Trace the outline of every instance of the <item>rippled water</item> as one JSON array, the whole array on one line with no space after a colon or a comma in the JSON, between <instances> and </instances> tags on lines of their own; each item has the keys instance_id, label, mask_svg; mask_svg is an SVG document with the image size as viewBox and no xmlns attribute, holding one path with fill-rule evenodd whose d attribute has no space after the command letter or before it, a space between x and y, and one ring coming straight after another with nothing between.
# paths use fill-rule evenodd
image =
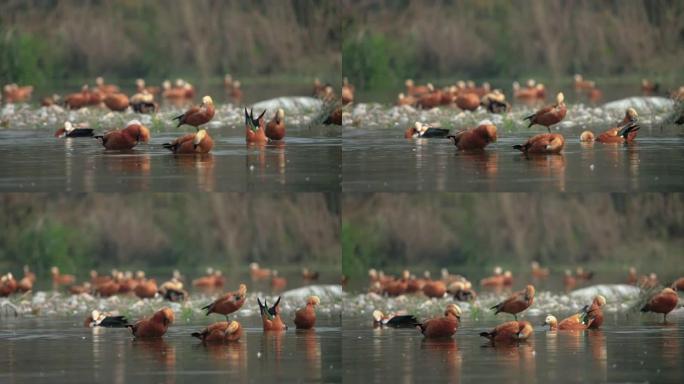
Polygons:
<instances>
[{"instance_id":1,"label":"rippled water","mask_svg":"<svg viewBox=\"0 0 684 384\"><path fill-rule=\"evenodd\" d=\"M52 383L57 382L83 383L104 382L169 383L197 381L206 382L341 382L341 342L339 321L334 319L319 319L316 329L309 331L290 330L278 333L263 333L258 318L239 319L246 331L239 342L226 345L206 346L189 334L202 328L207 324L173 324L163 339L150 341L134 340L128 329L83 328L81 319L58 319L36 318L4 319L0 323L0 382Z\"/></svg>"},{"instance_id":2,"label":"rippled water","mask_svg":"<svg viewBox=\"0 0 684 384\"><path fill-rule=\"evenodd\" d=\"M593 143L579 143L580 128L563 131L566 138L565 150L559 155L540 155L527 157L512 148L540 130L517 132L500 131L498 141L487 147L485 151L476 153L459 152L448 139L403 139L403 129L371 128L360 128L344 132L343 158L343 191L521 191L605 192L620 191L678 191L684 189L684 139L673 131L663 132L658 128L643 127L635 143L628 145ZM595 127L593 132L599 132L601 128Z\"/></svg>"},{"instance_id":3,"label":"rippled water","mask_svg":"<svg viewBox=\"0 0 684 384\"><path fill-rule=\"evenodd\" d=\"M569 382L682 382L684 375L682 356L684 349L684 323L679 319L676 323L662 325L653 318L608 317L600 331L574 332L565 331L555 332L546 331L540 326L544 317L526 317L535 327L533 338L519 345L491 347L479 334L509 319L478 321L464 319L453 340L427 340L415 329L374 329L369 318L350 315L343 319L343 368L345 381L382 383L403 382L497 382L534 383Z\"/></svg>"},{"instance_id":4,"label":"rippled water","mask_svg":"<svg viewBox=\"0 0 684 384\"><path fill-rule=\"evenodd\" d=\"M288 135L284 142L262 146L249 146L244 143L244 129L232 128L210 129L216 145L210 154L201 156L175 156L160 145L186 132L181 130L153 132L151 141L126 152L105 151L96 139L86 138L55 139L47 130L0 130L0 191L94 191L117 192L140 191L250 191L254 190L275 191L339 191L340 175L341 140L338 127L288 127Z\"/></svg>"}]
</instances>

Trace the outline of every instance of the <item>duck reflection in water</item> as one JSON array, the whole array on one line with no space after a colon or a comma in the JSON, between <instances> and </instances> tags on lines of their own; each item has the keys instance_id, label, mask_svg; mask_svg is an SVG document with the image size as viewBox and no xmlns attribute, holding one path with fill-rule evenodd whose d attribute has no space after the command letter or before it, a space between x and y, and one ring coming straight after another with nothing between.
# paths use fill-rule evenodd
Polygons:
<instances>
[{"instance_id":1,"label":"duck reflection in water","mask_svg":"<svg viewBox=\"0 0 684 384\"><path fill-rule=\"evenodd\" d=\"M215 190L216 179L214 171L215 160L213 154L209 153L204 153L202 154L180 155L174 155L174 160L176 161L178 168L184 172L196 172L197 187L203 191L211 191Z\"/></svg>"},{"instance_id":2,"label":"duck reflection in water","mask_svg":"<svg viewBox=\"0 0 684 384\"><path fill-rule=\"evenodd\" d=\"M302 352L306 360L306 377L310 380L316 381L321 379L321 351L319 338L314 329L298 329L296 332L296 349L298 353Z\"/></svg>"}]
</instances>

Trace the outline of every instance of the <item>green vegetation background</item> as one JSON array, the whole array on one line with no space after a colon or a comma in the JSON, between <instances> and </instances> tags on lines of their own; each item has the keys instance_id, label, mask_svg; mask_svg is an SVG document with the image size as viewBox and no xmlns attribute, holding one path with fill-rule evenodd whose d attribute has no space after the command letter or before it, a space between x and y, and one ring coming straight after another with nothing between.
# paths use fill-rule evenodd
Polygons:
<instances>
[{"instance_id":1,"label":"green vegetation background","mask_svg":"<svg viewBox=\"0 0 684 384\"><path fill-rule=\"evenodd\" d=\"M582 0L522 0L516 1L474 0L344 0L343 5L343 73L360 89L381 89L402 86L405 78L437 80L464 78L491 80L534 77L551 81L581 73L594 77L648 77L667 84L682 80L681 70L684 59L684 2L665 0L620 0L604 1Z\"/></svg>"},{"instance_id":2,"label":"green vegetation background","mask_svg":"<svg viewBox=\"0 0 684 384\"><path fill-rule=\"evenodd\" d=\"M191 0L115 0L81 1L7 0L0 2L0 84L11 82L42 85L61 79L90 79L101 74L110 79L132 79L143 76L151 82L181 76L194 80L215 79L227 72L239 77L269 76L310 82L313 76L329 79L338 78L341 71L339 1L295 0Z\"/></svg>"},{"instance_id":3,"label":"green vegetation background","mask_svg":"<svg viewBox=\"0 0 684 384\"><path fill-rule=\"evenodd\" d=\"M51 265L56 265L68 273L84 273L92 268L103 270L110 268L176 268L200 271L207 266L234 269L255 261L268 265L292 265L297 270L303 266L339 271L340 266L339 217L339 197L334 194L310 193L288 194L197 194L4 194L0 195L0 270L20 271L22 265L28 264L39 274L47 274Z\"/></svg>"},{"instance_id":4,"label":"green vegetation background","mask_svg":"<svg viewBox=\"0 0 684 384\"><path fill-rule=\"evenodd\" d=\"M343 195L342 235L343 273L349 276L363 276L370 267L397 273L405 268L434 268L447 267L451 270L476 269L500 265L516 270L527 269L533 259L556 269L574 265L588 265L627 269L631 265L645 271L655 271L663 274L680 273L684 246L684 195L680 194L538 194L514 194L508 193L486 194L399 194Z\"/></svg>"}]
</instances>

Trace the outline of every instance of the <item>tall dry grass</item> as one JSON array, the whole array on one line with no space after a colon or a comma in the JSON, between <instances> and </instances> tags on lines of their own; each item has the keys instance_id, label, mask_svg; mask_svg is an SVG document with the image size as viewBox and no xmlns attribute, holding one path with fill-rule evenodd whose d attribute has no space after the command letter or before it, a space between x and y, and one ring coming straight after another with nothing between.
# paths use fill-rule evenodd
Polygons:
<instances>
[{"instance_id":1,"label":"tall dry grass","mask_svg":"<svg viewBox=\"0 0 684 384\"><path fill-rule=\"evenodd\" d=\"M387 268L417 265L450 266L484 266L496 264L527 266L533 259L549 265L568 265L580 263L595 263L625 268L629 265L665 272L681 272L681 249L684 244L684 195L680 194L534 194L465 194L383 194L343 196L343 257L347 268L346 273L362 272L370 266Z\"/></svg>"},{"instance_id":2,"label":"tall dry grass","mask_svg":"<svg viewBox=\"0 0 684 384\"><path fill-rule=\"evenodd\" d=\"M192 0L157 0L139 1L125 0L73 1L9 0L0 3L0 39L7 44L22 35L37 37L49 43L51 49L44 49L43 57L57 62L53 69L57 75L89 77L103 74L119 77L149 76L159 78L175 74L181 74L202 77L216 76L228 72L238 75L293 75L320 76L340 73L340 31L338 19L338 1L292 0Z\"/></svg>"},{"instance_id":3,"label":"tall dry grass","mask_svg":"<svg viewBox=\"0 0 684 384\"><path fill-rule=\"evenodd\" d=\"M306 193L286 195L251 195L235 194L99 194L76 195L0 194L0 264L3 268L18 267L26 263L44 272L54 263L72 271L81 271L87 268L115 266L166 267L198 267L211 264L235 268L255 260L279 265L292 264L324 265L330 268L339 268L340 255L339 232L339 208L336 202L337 196L317 193Z\"/></svg>"},{"instance_id":4,"label":"tall dry grass","mask_svg":"<svg viewBox=\"0 0 684 384\"><path fill-rule=\"evenodd\" d=\"M382 35L402 47L392 52L395 56L409 56L400 61L412 61L414 65L410 69L398 72L396 77L409 76L428 78L456 76L483 77L506 77L539 74L558 77L579 73L595 75L648 74L655 76L663 76L680 71L684 56L684 2L671 0L641 0L609 1L577 0L525 0L507 1L485 0L404 0L346 0L343 7L345 17L344 28L345 59L358 46L351 43L365 40L374 35ZM352 62L344 61L344 74L361 84L368 81ZM396 70L390 61L387 71Z\"/></svg>"}]
</instances>

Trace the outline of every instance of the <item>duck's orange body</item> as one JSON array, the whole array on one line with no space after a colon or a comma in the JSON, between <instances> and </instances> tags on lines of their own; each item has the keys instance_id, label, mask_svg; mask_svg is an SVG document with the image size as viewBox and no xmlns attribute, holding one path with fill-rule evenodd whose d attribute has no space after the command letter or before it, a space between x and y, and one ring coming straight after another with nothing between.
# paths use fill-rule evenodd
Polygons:
<instances>
[{"instance_id":1,"label":"duck's orange body","mask_svg":"<svg viewBox=\"0 0 684 384\"><path fill-rule=\"evenodd\" d=\"M265 133L269 140L282 140L285 136L284 110L278 109L272 120L267 123Z\"/></svg>"},{"instance_id":2,"label":"duck's orange body","mask_svg":"<svg viewBox=\"0 0 684 384\"><path fill-rule=\"evenodd\" d=\"M539 110L535 113L527 116L523 119L529 120L528 128L536 124L545 126L550 133L550 126L558 123L563 120L567 112L567 108L564 102L564 97L563 93L559 93L556 98L556 103L545 107Z\"/></svg>"},{"instance_id":3,"label":"duck's orange body","mask_svg":"<svg viewBox=\"0 0 684 384\"><path fill-rule=\"evenodd\" d=\"M584 311L588 322L587 326L591 329L599 329L603 323L604 319L602 310L602 306L605 305L605 297L598 295L592 301L591 305L587 306Z\"/></svg>"},{"instance_id":4,"label":"duck's orange body","mask_svg":"<svg viewBox=\"0 0 684 384\"><path fill-rule=\"evenodd\" d=\"M242 335L243 331L241 325L236 321L223 321L221 322L213 323L200 332L193 333L192 336L198 338L206 343L221 343L238 341Z\"/></svg>"},{"instance_id":5,"label":"duck's orange body","mask_svg":"<svg viewBox=\"0 0 684 384\"><path fill-rule=\"evenodd\" d=\"M61 274L58 268L54 266L51 270L52 277L53 283L55 286L66 285L70 285L74 283L76 278L72 275L65 274Z\"/></svg>"},{"instance_id":6,"label":"duck's orange body","mask_svg":"<svg viewBox=\"0 0 684 384\"><path fill-rule=\"evenodd\" d=\"M248 114L245 108L246 126L245 128L246 140L247 143L264 144L268 142L268 138L265 132L265 125L263 117L266 111L262 112L262 114L258 116L255 120L252 113Z\"/></svg>"},{"instance_id":7,"label":"duck's orange body","mask_svg":"<svg viewBox=\"0 0 684 384\"><path fill-rule=\"evenodd\" d=\"M271 280L271 287L273 291L282 291L287 285L287 279L281 276L277 276L277 271L274 271L274 273Z\"/></svg>"},{"instance_id":8,"label":"duck's orange body","mask_svg":"<svg viewBox=\"0 0 684 384\"><path fill-rule=\"evenodd\" d=\"M139 142L148 142L150 137L149 129L136 120L132 120L124 129L111 131L106 133L102 136L94 136L97 138L101 139L103 146L109 150L129 150L135 147Z\"/></svg>"},{"instance_id":9,"label":"duck's orange body","mask_svg":"<svg viewBox=\"0 0 684 384\"><path fill-rule=\"evenodd\" d=\"M477 93L473 92L461 92L456 98L455 102L460 109L464 110L473 111L477 109L480 105L480 97Z\"/></svg>"},{"instance_id":10,"label":"duck's orange body","mask_svg":"<svg viewBox=\"0 0 684 384\"><path fill-rule=\"evenodd\" d=\"M262 321L263 331L282 331L287 330L287 327L282 320L280 314L279 301L280 303L280 296L272 307L268 308L266 301L265 300L263 306L259 299L257 299L260 309Z\"/></svg>"},{"instance_id":11,"label":"duck's orange body","mask_svg":"<svg viewBox=\"0 0 684 384\"><path fill-rule=\"evenodd\" d=\"M664 288L663 290L655 295L641 308L641 312L647 312L662 313L664 317L664 321L666 321L666 317L668 313L675 309L678 303L678 295L673 289L669 288Z\"/></svg>"},{"instance_id":12,"label":"duck's orange body","mask_svg":"<svg viewBox=\"0 0 684 384\"><path fill-rule=\"evenodd\" d=\"M146 279L148 280L139 281L134 290L135 295L141 299L146 298L153 298L156 296L158 289L156 281L153 279Z\"/></svg>"},{"instance_id":13,"label":"duck's orange body","mask_svg":"<svg viewBox=\"0 0 684 384\"><path fill-rule=\"evenodd\" d=\"M169 325L173 323L174 319L174 312L169 308L164 307L151 317L140 320L134 324L129 326L131 329L133 335L137 338L161 338L167 331Z\"/></svg>"},{"instance_id":14,"label":"duck's orange body","mask_svg":"<svg viewBox=\"0 0 684 384\"><path fill-rule=\"evenodd\" d=\"M193 126L196 128L211 121L215 113L215 109L212 98L208 96L204 96L201 105L192 107L182 114L173 118L173 120L178 120L177 128L185 124Z\"/></svg>"},{"instance_id":15,"label":"duck's orange body","mask_svg":"<svg viewBox=\"0 0 684 384\"><path fill-rule=\"evenodd\" d=\"M115 111L125 111L129 106L129 98L125 94L121 93L108 93L104 98L104 103L110 110Z\"/></svg>"},{"instance_id":16,"label":"duck's orange body","mask_svg":"<svg viewBox=\"0 0 684 384\"><path fill-rule=\"evenodd\" d=\"M184 135L169 143L163 144L163 147L177 154L196 154L209 153L214 145L213 139L206 130L202 129L197 132Z\"/></svg>"},{"instance_id":17,"label":"duck's orange body","mask_svg":"<svg viewBox=\"0 0 684 384\"><path fill-rule=\"evenodd\" d=\"M114 295L118 293L120 287L118 283L112 280L108 280L99 284L95 286L95 289L98 294L103 297L109 297Z\"/></svg>"},{"instance_id":18,"label":"duck's orange body","mask_svg":"<svg viewBox=\"0 0 684 384\"><path fill-rule=\"evenodd\" d=\"M596 139L599 143L630 143L636 139L640 127L636 123L637 119L635 111L634 116L630 116L630 109L628 109L626 114L619 126L611 128L599 135Z\"/></svg>"},{"instance_id":19,"label":"duck's orange body","mask_svg":"<svg viewBox=\"0 0 684 384\"><path fill-rule=\"evenodd\" d=\"M681 277L679 278L673 282L672 287L675 290L680 291L684 291L684 277Z\"/></svg>"},{"instance_id":20,"label":"duck's orange body","mask_svg":"<svg viewBox=\"0 0 684 384\"><path fill-rule=\"evenodd\" d=\"M311 296L307 298L306 307L299 309L295 312L295 317L294 322L297 329L312 329L315 325L316 319L316 315L314 307L320 303L320 299L316 296Z\"/></svg>"},{"instance_id":21,"label":"duck's orange body","mask_svg":"<svg viewBox=\"0 0 684 384\"><path fill-rule=\"evenodd\" d=\"M87 106L90 102L90 96L86 86L84 86L81 92L70 94L65 97L64 102L67 107L71 109L79 109Z\"/></svg>"},{"instance_id":22,"label":"duck's orange body","mask_svg":"<svg viewBox=\"0 0 684 384\"><path fill-rule=\"evenodd\" d=\"M429 109L434 108L441 105L442 95L442 91L435 91L421 95L417 102L418 106L424 109Z\"/></svg>"},{"instance_id":23,"label":"duck's orange body","mask_svg":"<svg viewBox=\"0 0 684 384\"><path fill-rule=\"evenodd\" d=\"M485 337L493 342L503 342L501 343L517 342L525 340L533 333L533 327L528 321L511 321L499 325L490 332L484 332L480 333L480 336Z\"/></svg>"},{"instance_id":24,"label":"duck's orange body","mask_svg":"<svg viewBox=\"0 0 684 384\"><path fill-rule=\"evenodd\" d=\"M271 270L266 268L260 268L259 264L257 263L251 263L250 266L250 274L253 281L257 281L266 279L270 277L271 275Z\"/></svg>"},{"instance_id":25,"label":"duck's orange body","mask_svg":"<svg viewBox=\"0 0 684 384\"><path fill-rule=\"evenodd\" d=\"M583 323L580 314L575 314L571 316L564 319L559 322L557 320L554 316L547 316L545 321L545 325L549 325L549 329L552 331L561 330L586 330L588 325Z\"/></svg>"},{"instance_id":26,"label":"duck's orange body","mask_svg":"<svg viewBox=\"0 0 684 384\"><path fill-rule=\"evenodd\" d=\"M514 315L517 321L517 314L527 309L533 304L535 292L534 286L530 285L527 285L526 289L519 291L513 293L509 298L502 302L491 308L495 310L495 314L502 312Z\"/></svg>"},{"instance_id":27,"label":"duck's orange body","mask_svg":"<svg viewBox=\"0 0 684 384\"><path fill-rule=\"evenodd\" d=\"M31 291L33 286L33 282L29 277L25 276L17 283L16 290L19 292L26 292Z\"/></svg>"},{"instance_id":28,"label":"duck's orange body","mask_svg":"<svg viewBox=\"0 0 684 384\"><path fill-rule=\"evenodd\" d=\"M3 275L0 281L0 297L5 297L9 296L14 293L18 289L18 284L14 278L11 274Z\"/></svg>"},{"instance_id":29,"label":"duck's orange body","mask_svg":"<svg viewBox=\"0 0 684 384\"><path fill-rule=\"evenodd\" d=\"M352 103L354 99L354 90L352 86L348 84L344 84L341 90L341 94L342 104L345 105Z\"/></svg>"},{"instance_id":30,"label":"duck's orange body","mask_svg":"<svg viewBox=\"0 0 684 384\"><path fill-rule=\"evenodd\" d=\"M244 304L246 300L247 287L242 283L237 291L229 292L217 299L210 304L202 308L207 311L206 314L207 316L213 313L220 314L226 316L239 310Z\"/></svg>"},{"instance_id":31,"label":"duck's orange body","mask_svg":"<svg viewBox=\"0 0 684 384\"><path fill-rule=\"evenodd\" d=\"M454 304L449 304L444 314L444 316L430 319L418 325L421 332L426 338L450 338L455 334L459 326L461 311L459 307Z\"/></svg>"},{"instance_id":32,"label":"duck's orange body","mask_svg":"<svg viewBox=\"0 0 684 384\"><path fill-rule=\"evenodd\" d=\"M534 136L528 139L526 143L522 145L516 145L512 147L524 153L549 154L557 154L561 152L564 147L565 138L561 134L555 133L542 133Z\"/></svg>"},{"instance_id":33,"label":"duck's orange body","mask_svg":"<svg viewBox=\"0 0 684 384\"><path fill-rule=\"evenodd\" d=\"M453 135L448 136L459 150L483 150L488 144L497 140L497 129L493 124L485 123L475 128L459 132Z\"/></svg>"},{"instance_id":34,"label":"duck's orange body","mask_svg":"<svg viewBox=\"0 0 684 384\"><path fill-rule=\"evenodd\" d=\"M425 283L422 289L423 293L428 297L433 298L442 298L446 294L447 288L445 283L439 280L432 280Z\"/></svg>"}]
</instances>

